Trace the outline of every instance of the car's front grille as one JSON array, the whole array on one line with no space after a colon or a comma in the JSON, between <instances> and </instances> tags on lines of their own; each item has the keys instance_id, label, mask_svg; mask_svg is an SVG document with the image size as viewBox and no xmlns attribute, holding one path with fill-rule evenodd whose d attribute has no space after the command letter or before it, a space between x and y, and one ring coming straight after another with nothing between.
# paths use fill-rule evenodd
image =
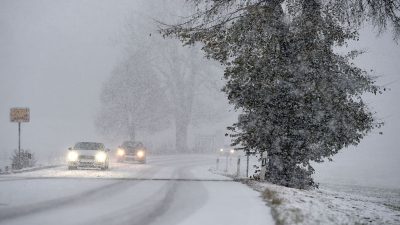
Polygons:
<instances>
[{"instance_id":1,"label":"car's front grille","mask_svg":"<svg viewBox=\"0 0 400 225\"><path fill-rule=\"evenodd\" d=\"M94 160L94 156L86 155L80 155L79 158L80 159Z\"/></svg>"}]
</instances>

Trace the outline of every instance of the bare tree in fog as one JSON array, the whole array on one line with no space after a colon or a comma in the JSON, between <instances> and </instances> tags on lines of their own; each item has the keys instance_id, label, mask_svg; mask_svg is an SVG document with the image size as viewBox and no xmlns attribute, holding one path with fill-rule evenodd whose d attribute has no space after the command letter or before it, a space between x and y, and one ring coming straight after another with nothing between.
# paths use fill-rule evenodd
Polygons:
<instances>
[{"instance_id":1,"label":"bare tree in fog","mask_svg":"<svg viewBox=\"0 0 400 225\"><path fill-rule=\"evenodd\" d=\"M129 138L131 140L135 140L137 130L152 132L166 128L170 120L165 113L169 105L156 73L151 64L148 63L148 56L147 47L141 47L130 55L121 63L116 67L112 75L103 87L101 95L101 110L96 122L96 125L103 134L110 136L120 136Z\"/></svg>"},{"instance_id":2,"label":"bare tree in fog","mask_svg":"<svg viewBox=\"0 0 400 225\"><path fill-rule=\"evenodd\" d=\"M164 129L172 122L175 128L175 149L180 152L188 151L188 133L189 125L211 122L222 118L228 104L218 104L214 101L228 103L220 92L221 84L221 79L216 75L220 69L216 64L205 59L199 46L183 47L179 41L172 39L164 39L157 31L157 23L151 18L136 14L128 21L123 41L126 45L125 51L126 55L123 63L117 65L115 71L104 86L101 98L102 106L101 111L96 123L104 135L113 135L128 136L132 139L136 138L134 133L145 131L156 131ZM156 9L151 7L152 3L145 3L151 8ZM166 15L156 13L162 17Z\"/></svg>"},{"instance_id":3,"label":"bare tree in fog","mask_svg":"<svg viewBox=\"0 0 400 225\"><path fill-rule=\"evenodd\" d=\"M194 119L198 122L203 121L205 115L203 109L213 111L212 106L208 107L195 99L196 98L202 98L202 95L195 95L205 89L210 89L206 86L203 78L206 76L212 76L212 66L203 59L199 48L194 47L190 48L184 48L174 40L160 40L166 44L160 49L162 63L158 65L159 72L163 75L167 89L168 97L170 99L175 126L175 139L176 149L179 151L186 151L188 148L187 144L188 128L193 119ZM197 113L197 118L192 118L195 109ZM197 105L193 105L196 100Z\"/></svg>"}]
</instances>

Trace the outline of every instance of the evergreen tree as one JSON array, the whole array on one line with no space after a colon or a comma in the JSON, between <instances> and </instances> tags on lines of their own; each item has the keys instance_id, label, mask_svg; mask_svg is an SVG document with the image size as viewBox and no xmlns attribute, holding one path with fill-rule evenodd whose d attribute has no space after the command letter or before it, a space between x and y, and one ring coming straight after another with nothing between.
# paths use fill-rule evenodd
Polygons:
<instances>
[{"instance_id":1,"label":"evergreen tree","mask_svg":"<svg viewBox=\"0 0 400 225\"><path fill-rule=\"evenodd\" d=\"M18 149L15 149L10 159L12 163L12 168L15 169L22 169L28 167L34 167L37 161L35 157L35 154L28 150L21 149L19 152Z\"/></svg>"},{"instance_id":2,"label":"evergreen tree","mask_svg":"<svg viewBox=\"0 0 400 225\"><path fill-rule=\"evenodd\" d=\"M209 57L216 59L226 66L224 75L228 82L223 90L227 93L229 101L244 112L239 116L238 122L228 129L232 131L231 135L234 139L234 145L240 145L245 150L253 149L259 152L266 152L269 158L266 179L274 183L291 187L304 188L315 185L311 177L314 171L310 164L311 161L320 162L331 157L346 146L355 145L372 129L382 124L375 121L373 114L362 100L361 95L366 92L378 93L379 88L374 85L374 80L364 71L350 62L359 52L354 51L345 56L334 53L333 47L345 45L347 40L358 40L357 28L363 20L370 18L379 28L384 28L389 20L393 25L397 36L400 21L394 12L400 11L398 2L381 0L379 4L369 1L335 1L305 0L235 1L221 1L194 1L199 9L197 13L182 24L168 27L162 31L167 35L175 35L188 45L198 41L204 44L203 49ZM339 12L347 5L355 8Z\"/></svg>"}]
</instances>

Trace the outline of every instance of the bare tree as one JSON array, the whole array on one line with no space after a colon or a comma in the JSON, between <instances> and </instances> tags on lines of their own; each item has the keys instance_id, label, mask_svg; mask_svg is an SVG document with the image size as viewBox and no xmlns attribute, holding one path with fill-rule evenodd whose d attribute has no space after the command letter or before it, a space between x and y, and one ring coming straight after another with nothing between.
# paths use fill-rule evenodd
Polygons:
<instances>
[{"instance_id":1,"label":"bare tree","mask_svg":"<svg viewBox=\"0 0 400 225\"><path fill-rule=\"evenodd\" d=\"M168 100L164 94L165 90L161 86L155 70L153 69L152 64L148 64L148 53L145 46L131 54L122 62L117 66L109 80L104 84L101 95L101 110L96 122L97 126L104 135L115 136L128 138L135 141L136 132L141 131L153 132L164 129L169 125L170 119L167 113L169 105Z\"/></svg>"},{"instance_id":2,"label":"bare tree","mask_svg":"<svg viewBox=\"0 0 400 225\"><path fill-rule=\"evenodd\" d=\"M143 112L152 107L155 112L161 112L154 115L160 115L167 120L171 119L175 129L175 145L176 151L183 152L188 150L188 129L191 124L221 119L222 115L228 104L220 92L221 84L221 78L217 75L220 68L217 64L204 58L199 45L188 48L183 47L179 41L172 39L164 39L157 31L158 27L155 18L138 13L130 18L126 27L123 40L126 44L125 51L126 55L124 63L118 65L116 70L105 86L102 96L102 102L113 106L104 108L97 122L106 130L111 127L120 132L133 134L135 130L142 129L151 123L145 126L139 125L145 121L157 121L150 115L142 114L143 118L137 114L137 110ZM154 96L160 96L152 100L141 92L137 94L143 102L143 109L135 107L136 97L131 94L127 96L127 91L118 90L116 82L128 86L125 88L141 88L135 83L120 80L123 73L124 79L138 79L138 76L144 76L140 79L147 79L150 75L153 81L159 84L143 83L144 86L149 85L147 93L155 91ZM148 8L147 12L153 15L158 15L157 19L174 18L165 12L175 12L175 8L163 1L160 7L153 7L154 2L146 2L145 4ZM218 99L227 104L219 104L215 106L207 105L207 99ZM130 112L120 116L112 116L124 111ZM136 72L127 72L134 69ZM127 106L125 102L131 102ZM133 76L137 78L127 78ZM110 116L110 120L105 119Z\"/></svg>"}]
</instances>

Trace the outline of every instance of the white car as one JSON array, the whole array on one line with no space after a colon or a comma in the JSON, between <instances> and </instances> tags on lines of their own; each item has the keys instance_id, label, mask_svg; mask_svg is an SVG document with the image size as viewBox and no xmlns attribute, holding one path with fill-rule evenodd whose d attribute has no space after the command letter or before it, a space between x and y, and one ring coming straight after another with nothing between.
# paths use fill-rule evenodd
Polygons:
<instances>
[{"instance_id":1,"label":"white car","mask_svg":"<svg viewBox=\"0 0 400 225\"><path fill-rule=\"evenodd\" d=\"M100 168L101 170L105 170L109 168L109 157L108 152L110 151L103 146L105 145L101 143L91 142L78 142L71 148L70 148L67 156L68 170L77 169L78 167L91 168Z\"/></svg>"}]
</instances>

